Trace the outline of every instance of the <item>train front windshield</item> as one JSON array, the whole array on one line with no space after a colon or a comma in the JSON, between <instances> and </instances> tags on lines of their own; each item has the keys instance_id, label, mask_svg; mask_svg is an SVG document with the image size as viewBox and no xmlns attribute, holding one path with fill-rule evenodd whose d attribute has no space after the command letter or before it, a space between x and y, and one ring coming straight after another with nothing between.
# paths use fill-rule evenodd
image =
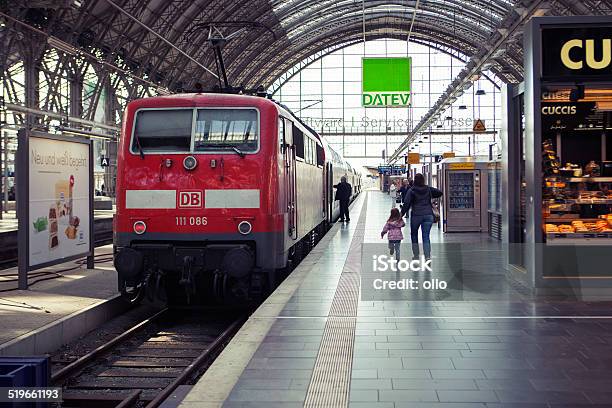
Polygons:
<instances>
[{"instance_id":1,"label":"train front windshield","mask_svg":"<svg viewBox=\"0 0 612 408\"><path fill-rule=\"evenodd\" d=\"M131 149L133 154L144 153L163 152L182 153L220 151L237 149L241 152L254 152L258 150L259 136L259 127L258 114L255 109L202 108L204 109L148 109L137 112L134 129Z\"/></svg>"},{"instance_id":2,"label":"train front windshield","mask_svg":"<svg viewBox=\"0 0 612 408\"><path fill-rule=\"evenodd\" d=\"M250 109L199 109L196 121L194 151L207 151L225 147L234 147L238 148L242 151L253 151L257 150L258 138L258 130L257 111Z\"/></svg>"}]
</instances>

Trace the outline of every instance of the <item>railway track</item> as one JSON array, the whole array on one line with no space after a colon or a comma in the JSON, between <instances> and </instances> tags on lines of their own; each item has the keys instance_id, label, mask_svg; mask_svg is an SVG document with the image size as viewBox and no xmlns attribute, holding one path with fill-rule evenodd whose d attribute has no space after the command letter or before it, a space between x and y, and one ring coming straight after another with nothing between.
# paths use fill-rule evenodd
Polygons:
<instances>
[{"instance_id":1,"label":"railway track","mask_svg":"<svg viewBox=\"0 0 612 408\"><path fill-rule=\"evenodd\" d=\"M179 312L166 309L142 321L93 350L73 361L52 361L54 370L51 380L54 386L63 386L63 402L60 407L85 407L89 408L104 407L139 407L156 408L181 385L189 384L201 374L245 321L245 317L227 313Z\"/></svg>"}]
</instances>

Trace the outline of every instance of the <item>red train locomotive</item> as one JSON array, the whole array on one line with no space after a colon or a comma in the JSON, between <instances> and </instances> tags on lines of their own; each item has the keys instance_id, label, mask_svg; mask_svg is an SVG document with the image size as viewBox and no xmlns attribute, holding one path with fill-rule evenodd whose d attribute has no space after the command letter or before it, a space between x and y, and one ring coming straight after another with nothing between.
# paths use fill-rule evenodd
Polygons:
<instances>
[{"instance_id":1,"label":"red train locomotive","mask_svg":"<svg viewBox=\"0 0 612 408\"><path fill-rule=\"evenodd\" d=\"M227 302L255 297L274 287L278 276L301 258L339 215L338 202L333 200L333 186L345 175L353 187L353 197L361 191L361 177L321 138L281 105L262 97L228 94L184 94L136 100L130 103L125 113L118 155L117 206L114 234L115 264L119 277L119 291L132 302L139 301L145 293L164 299L192 302L207 302L211 299Z\"/></svg>"}]
</instances>

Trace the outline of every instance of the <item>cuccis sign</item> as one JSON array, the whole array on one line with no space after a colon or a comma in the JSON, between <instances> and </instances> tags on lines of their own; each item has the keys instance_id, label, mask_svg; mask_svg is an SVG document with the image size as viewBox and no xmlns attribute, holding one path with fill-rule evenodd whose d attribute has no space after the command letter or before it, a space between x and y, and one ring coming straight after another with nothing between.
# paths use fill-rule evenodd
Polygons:
<instances>
[{"instance_id":1,"label":"cuccis sign","mask_svg":"<svg viewBox=\"0 0 612 408\"><path fill-rule=\"evenodd\" d=\"M610 65L612 57L612 40L608 38L601 40L600 50L601 56L598 60L595 56L595 40L591 39L584 40L578 39L569 40L562 46L561 53L561 60L564 66L573 70L580 70L584 68L585 64L590 68L598 70L605 69ZM574 49L580 49L579 58L575 59L572 58L571 53ZM584 51L584 55L582 55L582 51Z\"/></svg>"},{"instance_id":2,"label":"cuccis sign","mask_svg":"<svg viewBox=\"0 0 612 408\"><path fill-rule=\"evenodd\" d=\"M571 26L560 28L543 28L542 33L542 78L566 78L577 77L603 79L612 75L612 26L598 26L584 25L579 27Z\"/></svg>"}]
</instances>

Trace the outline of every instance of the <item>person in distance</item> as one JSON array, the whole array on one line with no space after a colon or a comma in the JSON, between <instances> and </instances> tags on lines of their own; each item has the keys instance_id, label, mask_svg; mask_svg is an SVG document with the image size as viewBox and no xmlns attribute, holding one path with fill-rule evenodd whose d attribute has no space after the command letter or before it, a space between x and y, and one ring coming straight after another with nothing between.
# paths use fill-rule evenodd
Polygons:
<instances>
[{"instance_id":1,"label":"person in distance","mask_svg":"<svg viewBox=\"0 0 612 408\"><path fill-rule=\"evenodd\" d=\"M345 222L343 221L350 222L349 209L349 204L350 198L352 194L352 186L347 182L347 178L343 175L339 184L332 186L336 189L335 200L338 200L340 205L340 222Z\"/></svg>"}]
</instances>

